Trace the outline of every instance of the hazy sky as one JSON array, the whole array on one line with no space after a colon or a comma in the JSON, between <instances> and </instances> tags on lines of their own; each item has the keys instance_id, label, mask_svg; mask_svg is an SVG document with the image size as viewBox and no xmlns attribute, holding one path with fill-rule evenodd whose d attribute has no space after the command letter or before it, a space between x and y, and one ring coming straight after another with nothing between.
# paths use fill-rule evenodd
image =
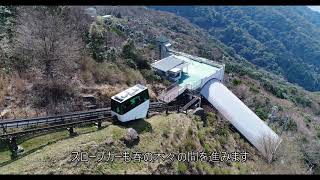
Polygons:
<instances>
[{"instance_id":1,"label":"hazy sky","mask_svg":"<svg viewBox=\"0 0 320 180\"><path fill-rule=\"evenodd\" d=\"M307 6L310 8L316 11L320 12L320 6Z\"/></svg>"}]
</instances>

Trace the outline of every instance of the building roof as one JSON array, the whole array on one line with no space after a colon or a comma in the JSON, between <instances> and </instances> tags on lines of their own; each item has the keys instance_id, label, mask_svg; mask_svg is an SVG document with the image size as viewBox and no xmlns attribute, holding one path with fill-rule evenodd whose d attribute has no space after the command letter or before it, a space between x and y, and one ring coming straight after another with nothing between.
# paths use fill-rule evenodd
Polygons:
<instances>
[{"instance_id":1,"label":"building roof","mask_svg":"<svg viewBox=\"0 0 320 180\"><path fill-rule=\"evenodd\" d=\"M121 103L122 102L136 95L146 89L147 89L147 87L140 84L136 84L136 85L125 90L111 97L112 99L117 101Z\"/></svg>"},{"instance_id":2,"label":"building roof","mask_svg":"<svg viewBox=\"0 0 320 180\"><path fill-rule=\"evenodd\" d=\"M186 62L181 59L179 59L174 55L170 55L172 56L167 57L156 62L150 65L154 68L160 70L164 72L166 72L178 66L185 65L186 65Z\"/></svg>"}]
</instances>

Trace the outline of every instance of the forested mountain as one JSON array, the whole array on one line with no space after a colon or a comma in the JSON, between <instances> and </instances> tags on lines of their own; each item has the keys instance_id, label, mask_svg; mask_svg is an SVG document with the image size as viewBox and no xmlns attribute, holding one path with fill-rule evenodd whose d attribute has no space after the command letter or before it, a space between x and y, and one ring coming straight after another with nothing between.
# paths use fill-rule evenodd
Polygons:
<instances>
[{"instance_id":1,"label":"forested mountain","mask_svg":"<svg viewBox=\"0 0 320 180\"><path fill-rule=\"evenodd\" d=\"M165 6L163 7L150 7L154 9L172 12L178 15L185 17L193 23L206 30L212 35L230 47L233 52L240 55L256 65L273 72L282 75L287 78L289 82L296 83L308 90L315 91L320 91L320 13L313 11L307 7L297 6L279 6L275 7L261 6L256 7L252 6L243 7L233 6L216 6L206 7L194 6L182 7Z\"/></svg>"},{"instance_id":2,"label":"forested mountain","mask_svg":"<svg viewBox=\"0 0 320 180\"><path fill-rule=\"evenodd\" d=\"M230 7L195 7L171 8L206 29L200 28L186 19L175 14L142 7L108 6L0 6L0 121L49 116L88 110L87 102L83 101L84 97L94 97L98 108L110 107L110 100L112 96L138 83L147 85L151 101L157 101L157 97L172 83L154 73L150 64L158 59L157 39L163 35L167 37L175 50L202 57L225 64L224 84L281 137L283 141L273 162L267 162L231 125L218 111L204 103L204 108L207 119L203 120L192 109L187 114L175 112L150 114L150 118L133 121L127 125L109 122L104 122L101 129L97 130L94 124L75 127L76 137L70 137L66 129L46 134L38 134L34 137L19 138L18 144L24 150L18 158L12 155L6 142L0 140L0 174L187 174L320 174L320 168L320 98L319 93L307 91L300 87L289 83L279 75L267 72L247 61L247 59L272 71L281 73L290 72L294 76L308 77L315 90L317 83L311 79L317 76L317 61L300 57L293 49L300 43L309 48L317 47L319 20L303 8L295 8L302 14L294 18L312 16L301 26L292 31L290 37L299 34L297 42L286 44L276 32L282 30L282 36L289 36L278 22L291 14L285 14L279 18L274 15L264 17L276 23L263 24L255 12L260 8L248 7L244 8ZM183 162L166 160L162 162L136 161L124 163L123 159L119 158L112 162L105 159L100 162L93 159L87 162L72 162L70 155L74 152L87 152L93 155L102 152L169 152L250 152L246 162ZM126 132L133 127L139 135L138 144L127 146L125 142ZM277 26L273 33L267 25ZM286 11L279 8L270 8L274 11ZM296 24L292 21L282 20L288 24ZM316 48L305 52L316 53ZM242 17L245 8L248 12L246 16ZM247 31L247 26L253 29Z\"/></svg>"}]
</instances>

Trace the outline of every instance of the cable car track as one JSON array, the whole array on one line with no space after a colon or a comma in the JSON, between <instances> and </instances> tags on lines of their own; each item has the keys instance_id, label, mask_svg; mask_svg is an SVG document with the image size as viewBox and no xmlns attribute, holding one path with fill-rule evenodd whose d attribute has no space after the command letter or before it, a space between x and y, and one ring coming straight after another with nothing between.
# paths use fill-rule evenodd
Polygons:
<instances>
[{"instance_id":1,"label":"cable car track","mask_svg":"<svg viewBox=\"0 0 320 180\"><path fill-rule=\"evenodd\" d=\"M6 139L12 137L16 137L38 132L42 131L46 131L53 130L61 128L72 127L82 124L94 123L98 122L107 121L112 119L111 115L111 111L110 107L106 107L108 108L103 108L92 110L75 112L54 116L38 117L34 118L22 119L18 119L6 120L0 121L0 129L2 129L2 133L0 133L0 139ZM167 104L160 102L151 102L150 106L148 111L151 113L156 112L170 111L179 109L183 106L179 105L175 105L169 106ZM16 130L12 132L6 132L9 130Z\"/></svg>"}]
</instances>

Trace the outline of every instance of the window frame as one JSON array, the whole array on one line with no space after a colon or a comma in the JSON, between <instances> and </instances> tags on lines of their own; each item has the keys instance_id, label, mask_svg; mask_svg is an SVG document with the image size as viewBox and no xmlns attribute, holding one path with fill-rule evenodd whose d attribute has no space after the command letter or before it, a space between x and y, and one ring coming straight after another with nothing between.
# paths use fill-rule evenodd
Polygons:
<instances>
[{"instance_id":1,"label":"window frame","mask_svg":"<svg viewBox=\"0 0 320 180\"><path fill-rule=\"evenodd\" d=\"M111 99L111 110L115 112L120 115L122 115L130 111L136 107L140 105L146 101L150 99L148 91L148 89L146 89L144 90L132 97L126 100L121 103L113 99ZM136 99L138 98L136 97L140 97L140 99L138 103L136 103L136 100L135 100L135 104L131 104L133 99ZM120 108L120 112L119 113L115 110L119 107Z\"/></svg>"}]
</instances>

